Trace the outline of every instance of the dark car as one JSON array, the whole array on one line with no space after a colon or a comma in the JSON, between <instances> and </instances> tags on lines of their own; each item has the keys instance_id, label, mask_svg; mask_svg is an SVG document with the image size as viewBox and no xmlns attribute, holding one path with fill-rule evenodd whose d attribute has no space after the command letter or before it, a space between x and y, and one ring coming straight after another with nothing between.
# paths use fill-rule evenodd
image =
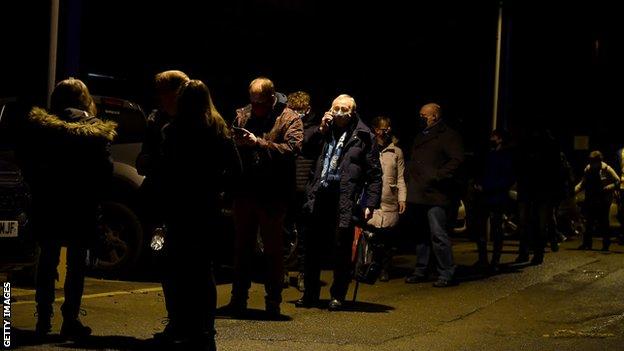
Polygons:
<instances>
[{"instance_id":1,"label":"dark car","mask_svg":"<svg viewBox=\"0 0 624 351\"><path fill-rule=\"evenodd\" d=\"M29 223L31 195L29 189L15 160L15 143L16 139L15 128L20 119L24 115L25 109L20 107L17 98L0 98L0 272L9 272L34 267L37 260L37 247Z\"/></svg>"}]
</instances>

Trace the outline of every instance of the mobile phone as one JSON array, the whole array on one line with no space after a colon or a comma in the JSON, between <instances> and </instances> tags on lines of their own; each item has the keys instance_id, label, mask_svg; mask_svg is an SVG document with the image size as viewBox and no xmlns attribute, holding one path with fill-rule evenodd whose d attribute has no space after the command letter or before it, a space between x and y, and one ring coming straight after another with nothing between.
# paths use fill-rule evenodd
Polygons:
<instances>
[{"instance_id":1,"label":"mobile phone","mask_svg":"<svg viewBox=\"0 0 624 351\"><path fill-rule=\"evenodd\" d=\"M249 133L246 129L240 127L234 126L232 126L232 128L233 132L237 134L242 135Z\"/></svg>"}]
</instances>

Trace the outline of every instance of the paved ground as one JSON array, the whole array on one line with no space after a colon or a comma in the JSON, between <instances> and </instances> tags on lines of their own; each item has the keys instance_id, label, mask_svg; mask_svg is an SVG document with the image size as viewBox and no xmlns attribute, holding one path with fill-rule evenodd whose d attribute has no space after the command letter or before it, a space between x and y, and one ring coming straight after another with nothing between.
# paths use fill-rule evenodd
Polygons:
<instances>
[{"instance_id":1,"label":"paved ground","mask_svg":"<svg viewBox=\"0 0 624 351\"><path fill-rule=\"evenodd\" d=\"M409 285L404 283L402 277L414 261L413 255L396 257L397 274L390 282L360 286L357 303L350 305L350 311L330 312L324 309L296 309L292 303L301 295L293 288L286 289L283 307L284 321L264 321L262 286L254 284L251 294L250 307L255 309L247 320L221 318L217 320L219 350L520 350L624 350L624 247L615 245L610 253L580 251L574 250L578 242L565 242L558 253L548 253L544 265L511 268L501 274L485 278L474 273L467 265L473 262L476 254L471 243L460 242L454 247L463 280L459 286L443 289L432 288L431 283ZM149 337L163 328L164 306L159 284L108 281L88 279L83 306L89 313L81 318L94 329L94 337L82 345L62 342L56 336L46 345L33 345L31 334L35 323L32 291L14 288L12 293L18 300L12 307L12 341L22 344L22 350L55 350L74 349L149 350L153 347ZM228 302L230 285L219 285L219 306ZM57 305L53 333L57 333L60 326L59 311ZM331 272L323 272L323 280L331 282ZM510 253L503 257L504 261L512 261L515 256ZM328 298L327 288L323 289L324 298Z\"/></svg>"}]
</instances>

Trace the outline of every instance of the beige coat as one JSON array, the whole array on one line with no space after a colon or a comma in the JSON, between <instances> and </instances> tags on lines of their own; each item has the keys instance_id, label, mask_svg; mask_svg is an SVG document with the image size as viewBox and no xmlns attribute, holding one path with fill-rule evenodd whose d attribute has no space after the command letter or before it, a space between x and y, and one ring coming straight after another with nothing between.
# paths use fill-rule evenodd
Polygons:
<instances>
[{"instance_id":1,"label":"beige coat","mask_svg":"<svg viewBox=\"0 0 624 351\"><path fill-rule=\"evenodd\" d=\"M375 210L373 216L368 222L368 224L378 228L384 228L393 227L397 225L399 218L399 201L405 202L407 197L407 190L404 177L405 169L404 158L402 150L393 143L391 143L380 152L380 161L383 173L382 178L383 184L380 209Z\"/></svg>"}]
</instances>

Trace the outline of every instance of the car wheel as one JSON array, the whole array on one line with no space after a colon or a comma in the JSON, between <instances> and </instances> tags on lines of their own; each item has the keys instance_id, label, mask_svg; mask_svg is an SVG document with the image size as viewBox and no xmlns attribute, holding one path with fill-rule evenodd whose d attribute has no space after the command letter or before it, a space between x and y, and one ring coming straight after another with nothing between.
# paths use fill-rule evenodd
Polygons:
<instances>
[{"instance_id":1,"label":"car wheel","mask_svg":"<svg viewBox=\"0 0 624 351\"><path fill-rule=\"evenodd\" d=\"M141 222L135 213L128 207L124 204L112 201L102 203L102 221L101 226L102 230L101 245L95 252L95 261L93 266L94 270L100 274L110 278L118 278L122 277L132 270L137 264L143 244L143 232Z\"/></svg>"}]
</instances>

